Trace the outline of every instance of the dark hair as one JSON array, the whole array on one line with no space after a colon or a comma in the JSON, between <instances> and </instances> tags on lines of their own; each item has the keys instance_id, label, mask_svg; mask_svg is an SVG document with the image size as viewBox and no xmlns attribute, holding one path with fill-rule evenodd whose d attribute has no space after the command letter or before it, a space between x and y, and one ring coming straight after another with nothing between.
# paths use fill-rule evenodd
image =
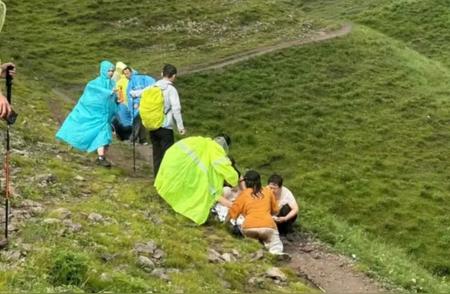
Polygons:
<instances>
[{"instance_id":1,"label":"dark hair","mask_svg":"<svg viewBox=\"0 0 450 294\"><path fill-rule=\"evenodd\" d=\"M218 134L215 138L219 137L223 137L225 140L229 148L231 145L231 139L228 135L224 133L222 133Z\"/></svg>"},{"instance_id":2,"label":"dark hair","mask_svg":"<svg viewBox=\"0 0 450 294\"><path fill-rule=\"evenodd\" d=\"M122 70L122 74L125 70L129 70L131 73L132 71L131 67L127 66Z\"/></svg>"},{"instance_id":3,"label":"dark hair","mask_svg":"<svg viewBox=\"0 0 450 294\"><path fill-rule=\"evenodd\" d=\"M273 183L279 186L280 187L282 187L283 183L283 179L280 175L276 174L272 174L268 179L268 184Z\"/></svg>"},{"instance_id":4,"label":"dark hair","mask_svg":"<svg viewBox=\"0 0 450 294\"><path fill-rule=\"evenodd\" d=\"M172 77L176 74L177 74L177 70L176 67L170 64L165 64L162 71L163 77L171 78Z\"/></svg>"},{"instance_id":5,"label":"dark hair","mask_svg":"<svg viewBox=\"0 0 450 294\"><path fill-rule=\"evenodd\" d=\"M261 178L259 173L253 170L250 170L245 173L244 178L245 184L247 188L251 188L253 189L252 196L259 197L260 197L264 194L261 193L262 187L261 182Z\"/></svg>"}]
</instances>

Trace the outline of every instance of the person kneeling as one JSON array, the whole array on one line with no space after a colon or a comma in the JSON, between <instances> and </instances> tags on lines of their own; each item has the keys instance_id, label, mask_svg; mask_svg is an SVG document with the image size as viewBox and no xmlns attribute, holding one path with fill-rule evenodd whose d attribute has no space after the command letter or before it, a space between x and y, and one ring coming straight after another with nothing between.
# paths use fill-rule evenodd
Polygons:
<instances>
[{"instance_id":1,"label":"person kneeling","mask_svg":"<svg viewBox=\"0 0 450 294\"><path fill-rule=\"evenodd\" d=\"M278 209L274 194L268 187L262 188L260 176L256 171L249 170L245 175L243 179L245 183L245 189L239 195L231 207L229 213L228 218L235 221L241 213L245 218L242 228L243 235L247 237L256 239L265 245L271 254L283 254L283 245L280 239L277 227L272 217L272 215L278 212Z\"/></svg>"},{"instance_id":2,"label":"person kneeling","mask_svg":"<svg viewBox=\"0 0 450 294\"><path fill-rule=\"evenodd\" d=\"M299 208L297 203L291 191L287 188L283 186L283 179L280 175L274 174L269 177L268 182L268 186L273 192L278 203L279 212L274 218L280 235L284 236L288 234L293 232L293 225L297 218Z\"/></svg>"}]
</instances>

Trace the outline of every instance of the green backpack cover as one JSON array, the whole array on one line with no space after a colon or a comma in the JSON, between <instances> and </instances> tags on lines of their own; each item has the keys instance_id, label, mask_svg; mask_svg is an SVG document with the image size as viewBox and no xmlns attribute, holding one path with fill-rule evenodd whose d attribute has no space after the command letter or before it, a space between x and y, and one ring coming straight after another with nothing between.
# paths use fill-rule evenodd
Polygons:
<instances>
[{"instance_id":1,"label":"green backpack cover","mask_svg":"<svg viewBox=\"0 0 450 294\"><path fill-rule=\"evenodd\" d=\"M161 88L157 86L152 86L142 92L139 110L142 122L144 126L147 130L155 130L161 127L163 123L164 119L164 99L163 92Z\"/></svg>"}]
</instances>

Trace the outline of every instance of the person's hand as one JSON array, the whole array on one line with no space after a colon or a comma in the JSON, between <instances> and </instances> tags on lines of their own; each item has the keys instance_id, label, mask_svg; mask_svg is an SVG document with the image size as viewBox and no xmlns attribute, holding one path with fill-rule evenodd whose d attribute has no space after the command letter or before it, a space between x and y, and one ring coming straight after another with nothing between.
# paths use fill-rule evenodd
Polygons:
<instances>
[{"instance_id":1,"label":"person's hand","mask_svg":"<svg viewBox=\"0 0 450 294\"><path fill-rule=\"evenodd\" d=\"M186 129L184 128L182 129L180 129L179 132L180 135L185 135L186 133Z\"/></svg>"},{"instance_id":2,"label":"person's hand","mask_svg":"<svg viewBox=\"0 0 450 294\"><path fill-rule=\"evenodd\" d=\"M273 216L274 221L277 223L282 223L286 221L286 217L283 217Z\"/></svg>"},{"instance_id":3,"label":"person's hand","mask_svg":"<svg viewBox=\"0 0 450 294\"><path fill-rule=\"evenodd\" d=\"M0 117L4 119L4 118L8 117L8 116L11 111L11 107L7 100L7 98L0 93Z\"/></svg>"},{"instance_id":4,"label":"person's hand","mask_svg":"<svg viewBox=\"0 0 450 294\"><path fill-rule=\"evenodd\" d=\"M16 72L16 68L14 63L9 62L1 65L1 71L0 76L1 78L5 78L6 77L7 69L8 66L13 66L13 69L8 71L11 76L15 76Z\"/></svg>"}]
</instances>

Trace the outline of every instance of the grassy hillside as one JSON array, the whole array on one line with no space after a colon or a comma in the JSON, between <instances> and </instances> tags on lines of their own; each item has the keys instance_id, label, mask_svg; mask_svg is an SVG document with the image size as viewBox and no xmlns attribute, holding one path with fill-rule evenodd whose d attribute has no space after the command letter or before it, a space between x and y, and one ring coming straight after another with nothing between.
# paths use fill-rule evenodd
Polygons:
<instances>
[{"instance_id":1,"label":"grassy hillside","mask_svg":"<svg viewBox=\"0 0 450 294\"><path fill-rule=\"evenodd\" d=\"M450 234L446 225L449 221L447 182L449 175L447 143L450 137L448 126L450 117L448 97L450 90L446 81L450 76L446 68L385 35L359 25L350 36L331 42L287 50L248 62L219 73L211 72L187 77L180 83L188 124L200 134L224 131L231 134L235 140L232 153L243 167L262 170L266 176L272 172L279 172L287 178L287 185L295 191L306 211L302 221L305 227L316 230L329 242L335 243L347 238L334 232L332 227L324 225L320 219L330 214L352 226L362 228L371 236L381 237L386 243L405 250L411 260L416 260L435 275L447 276L450 268L449 259Z\"/></svg>"},{"instance_id":2,"label":"grassy hillside","mask_svg":"<svg viewBox=\"0 0 450 294\"><path fill-rule=\"evenodd\" d=\"M18 78L14 86L14 97L17 111L23 116L12 129L12 145L14 149L12 159L14 196L12 225L20 230L10 234L11 242L8 251L0 250L0 292L103 292L130 293L143 292L166 293L233 293L237 292L280 293L315 293L304 286L290 269L283 268L289 280L279 285L264 277L265 270L273 266L282 266L269 255L254 261L253 256L260 246L257 242L234 239L225 228L215 223L200 227L174 213L156 194L150 182L150 168L146 165L138 166L138 174L134 176L123 169L117 168L110 170L95 167L93 157L70 150L62 144L56 144L53 138L57 124L48 109L47 95L50 89L35 81L24 81ZM231 254L232 262L210 263L208 257L210 248L222 254ZM131 165L131 151L128 145L116 144L114 148L127 160L124 164ZM141 245L151 241L156 247L154 252L137 251ZM139 261L142 256L149 257L154 264L148 267L142 266Z\"/></svg>"},{"instance_id":3,"label":"grassy hillside","mask_svg":"<svg viewBox=\"0 0 450 294\"><path fill-rule=\"evenodd\" d=\"M162 4L158 1L148 0L131 3L116 0L92 1L73 0L67 1L44 0L38 3L31 1L7 1L9 11L2 38L15 50L9 54L20 64L33 71L36 76L43 75L46 80L60 87L64 84L69 85L79 85L92 76L91 69L99 60L107 58L126 62L145 72L159 75L162 64L168 60L182 67L207 61L246 49L283 40L302 38L317 26L301 10L295 9L289 1L231 1L208 1L207 5L202 1L172 1Z\"/></svg>"},{"instance_id":4,"label":"grassy hillside","mask_svg":"<svg viewBox=\"0 0 450 294\"><path fill-rule=\"evenodd\" d=\"M86 1L44 1L7 1L8 13L0 44L3 60L12 58L21 67L15 86L15 106L21 115L13 134L16 197L15 206L28 198L43 203L46 209L27 221L17 235L11 250L22 252L17 260L10 256L1 255L0 291L87 291L194 293L229 292L273 292L300 293L309 291L286 269L291 281L280 286L269 282L249 283L251 277L258 277L277 262L268 257L256 262L250 258L260 245L232 239L225 230L214 225L198 228L175 214L158 198L146 177L150 173L146 165L140 166L142 177L131 177L128 170L114 169L110 172L92 167L92 158L70 151L53 140L61 105L64 113L71 107L70 98L77 97L79 87L96 74L99 59L123 60L144 72L157 74L162 63L171 62L183 68L212 61L241 51L290 39L303 38L316 29L336 26L349 19L356 23L352 35L337 40L286 50L220 70L180 78L177 85L181 92L185 123L191 135L213 135L224 130L233 137L232 154L242 169L254 168L266 175L275 171L285 175L287 186L294 191L302 207L301 226L348 255L355 255L362 270L413 291L449 293L450 256L448 163L450 71L448 38L449 4L446 0L404 1L310 1L172 1L163 5L156 1L127 2L110 0ZM137 263L138 256L132 251L136 244L152 240L166 255L158 266L169 270L170 283L145 272ZM50 278L61 261L73 262L82 274L82 281L72 286L61 286L61 281ZM211 264L207 259L208 247L226 253L237 247L241 257L235 263ZM70 222L58 221L61 207L71 210L71 222L82 225L80 231L72 232ZM129 161L130 149L119 143L115 149ZM97 223L87 218L94 211L105 218ZM63 100L51 88L72 94Z\"/></svg>"}]
</instances>

